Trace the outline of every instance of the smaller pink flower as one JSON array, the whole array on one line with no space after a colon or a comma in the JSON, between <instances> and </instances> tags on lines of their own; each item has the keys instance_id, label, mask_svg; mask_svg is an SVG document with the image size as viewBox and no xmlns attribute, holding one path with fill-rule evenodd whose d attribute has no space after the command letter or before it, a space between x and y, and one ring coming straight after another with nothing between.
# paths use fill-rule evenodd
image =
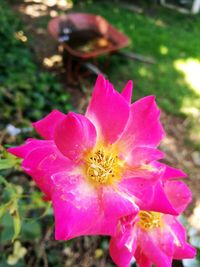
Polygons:
<instances>
[{"instance_id":1,"label":"smaller pink flower","mask_svg":"<svg viewBox=\"0 0 200 267\"><path fill-rule=\"evenodd\" d=\"M157 267L172 267L172 259L178 259L191 258L195 257L196 251L193 247L186 242L186 232L182 225L180 224L175 216L161 213L141 210L137 217L129 216L121 220L118 233L115 237L112 237L110 244L110 255L118 267L129 267L132 259L134 257L139 267L151 267L153 264Z\"/></svg>"}]
</instances>

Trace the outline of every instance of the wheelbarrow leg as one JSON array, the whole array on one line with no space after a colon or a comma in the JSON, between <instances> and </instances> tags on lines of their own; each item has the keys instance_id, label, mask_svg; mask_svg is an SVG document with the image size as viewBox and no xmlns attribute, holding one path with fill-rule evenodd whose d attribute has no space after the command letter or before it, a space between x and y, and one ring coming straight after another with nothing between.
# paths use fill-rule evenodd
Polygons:
<instances>
[{"instance_id":1,"label":"wheelbarrow leg","mask_svg":"<svg viewBox=\"0 0 200 267\"><path fill-rule=\"evenodd\" d=\"M110 65L111 61L111 56L115 53L111 52L107 55L107 59L106 57L103 67L103 69L109 68L107 67Z\"/></svg>"},{"instance_id":2,"label":"wheelbarrow leg","mask_svg":"<svg viewBox=\"0 0 200 267\"><path fill-rule=\"evenodd\" d=\"M63 64L66 71L66 80L68 84L72 84L73 85L75 81L75 79L73 69L73 57L68 53L64 50L63 55Z\"/></svg>"},{"instance_id":3,"label":"wheelbarrow leg","mask_svg":"<svg viewBox=\"0 0 200 267\"><path fill-rule=\"evenodd\" d=\"M75 73L74 77L77 81L80 75L80 69L82 64L83 64L82 60L80 61L76 61L76 64L74 70L74 75Z\"/></svg>"}]
</instances>

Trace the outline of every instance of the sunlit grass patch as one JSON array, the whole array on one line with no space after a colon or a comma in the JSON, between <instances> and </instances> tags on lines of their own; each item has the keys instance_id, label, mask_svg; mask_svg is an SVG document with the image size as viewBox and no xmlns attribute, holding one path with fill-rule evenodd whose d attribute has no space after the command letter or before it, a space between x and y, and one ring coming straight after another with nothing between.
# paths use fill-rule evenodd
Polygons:
<instances>
[{"instance_id":1,"label":"sunlit grass patch","mask_svg":"<svg viewBox=\"0 0 200 267\"><path fill-rule=\"evenodd\" d=\"M174 63L175 69L176 69L182 73L184 74L184 78L186 82L194 91L196 93L200 96L200 60L198 60L194 58L189 58L185 60L185 59L176 60Z\"/></svg>"}]
</instances>

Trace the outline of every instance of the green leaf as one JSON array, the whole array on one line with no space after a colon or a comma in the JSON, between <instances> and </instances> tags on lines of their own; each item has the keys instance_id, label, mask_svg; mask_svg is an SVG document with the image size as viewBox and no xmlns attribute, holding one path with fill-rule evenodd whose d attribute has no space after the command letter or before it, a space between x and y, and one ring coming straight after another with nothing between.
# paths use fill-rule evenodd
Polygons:
<instances>
[{"instance_id":1,"label":"green leaf","mask_svg":"<svg viewBox=\"0 0 200 267\"><path fill-rule=\"evenodd\" d=\"M6 212L6 207L3 203L1 206L0 204L0 220L2 217Z\"/></svg>"},{"instance_id":2,"label":"green leaf","mask_svg":"<svg viewBox=\"0 0 200 267\"><path fill-rule=\"evenodd\" d=\"M41 228L40 224L36 221L30 220L32 221L23 221L22 228L21 237L22 235L22 240L26 241L28 240L32 240L40 237L41 233Z\"/></svg>"},{"instance_id":3,"label":"green leaf","mask_svg":"<svg viewBox=\"0 0 200 267\"><path fill-rule=\"evenodd\" d=\"M14 162L9 159L1 159L0 162L0 170L2 170L12 168L16 165L16 162Z\"/></svg>"},{"instance_id":4,"label":"green leaf","mask_svg":"<svg viewBox=\"0 0 200 267\"><path fill-rule=\"evenodd\" d=\"M12 241L13 241L18 237L21 230L21 221L18 209L18 200L16 199L11 199L10 201L3 205L1 205L0 210L0 219L2 214L2 216L7 212L9 212L13 219L14 235L13 234Z\"/></svg>"},{"instance_id":5,"label":"green leaf","mask_svg":"<svg viewBox=\"0 0 200 267\"><path fill-rule=\"evenodd\" d=\"M7 186L9 184L4 177L0 175L0 184L3 184Z\"/></svg>"},{"instance_id":6,"label":"green leaf","mask_svg":"<svg viewBox=\"0 0 200 267\"><path fill-rule=\"evenodd\" d=\"M0 243L2 244L7 242L11 240L14 234L13 227L13 220L11 215L7 213L5 214L4 215L1 220L1 225L3 229L0 232Z\"/></svg>"},{"instance_id":7,"label":"green leaf","mask_svg":"<svg viewBox=\"0 0 200 267\"><path fill-rule=\"evenodd\" d=\"M3 157L4 158L0 159L0 170L8 169L11 168L19 166L20 162L21 164L21 159L18 158L12 155L5 150L3 150Z\"/></svg>"}]
</instances>

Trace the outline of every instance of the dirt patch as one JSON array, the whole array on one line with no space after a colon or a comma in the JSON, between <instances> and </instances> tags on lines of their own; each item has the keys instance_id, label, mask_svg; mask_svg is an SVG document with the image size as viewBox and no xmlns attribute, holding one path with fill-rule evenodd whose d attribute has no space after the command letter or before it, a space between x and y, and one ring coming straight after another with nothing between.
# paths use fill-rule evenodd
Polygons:
<instances>
[{"instance_id":1,"label":"dirt patch","mask_svg":"<svg viewBox=\"0 0 200 267\"><path fill-rule=\"evenodd\" d=\"M179 168L186 172L189 176L184 180L189 186L192 191L193 195L193 200L188 208L185 213L188 217L192 213L194 208L198 202L200 198L199 191L200 193L200 177L199 175L200 171L200 167L195 164L192 156L195 151L194 147L190 146L186 144L186 140L188 137L188 131L187 129L189 122L188 118L185 119L173 116L162 112L162 116L161 119L167 134L161 145L161 149L166 153L165 161L169 164L174 167Z\"/></svg>"}]
</instances>

